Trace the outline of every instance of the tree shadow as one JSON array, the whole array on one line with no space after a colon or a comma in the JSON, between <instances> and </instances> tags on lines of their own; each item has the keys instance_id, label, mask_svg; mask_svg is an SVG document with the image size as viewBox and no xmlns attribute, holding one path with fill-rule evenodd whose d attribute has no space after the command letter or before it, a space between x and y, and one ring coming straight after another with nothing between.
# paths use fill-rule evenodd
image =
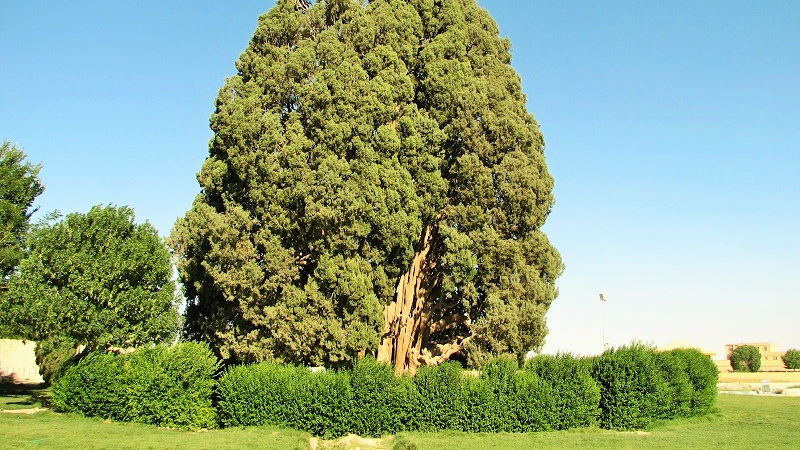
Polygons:
<instances>
[{"instance_id":1,"label":"tree shadow","mask_svg":"<svg viewBox=\"0 0 800 450\"><path fill-rule=\"evenodd\" d=\"M44 383L15 383L3 378L0 382L0 397L5 397L4 401L0 405L0 409L3 409L3 405L10 405L29 406L40 405L45 408L48 404L50 399L49 391Z\"/></svg>"}]
</instances>

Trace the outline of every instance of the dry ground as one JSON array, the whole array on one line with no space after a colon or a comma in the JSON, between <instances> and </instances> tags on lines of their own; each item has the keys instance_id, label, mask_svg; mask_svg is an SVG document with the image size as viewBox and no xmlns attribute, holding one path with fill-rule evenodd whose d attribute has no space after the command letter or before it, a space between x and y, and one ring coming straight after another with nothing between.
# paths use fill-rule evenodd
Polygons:
<instances>
[{"instance_id":1,"label":"dry ground","mask_svg":"<svg viewBox=\"0 0 800 450\"><path fill-rule=\"evenodd\" d=\"M719 376L719 383L759 383L763 380L769 380L773 383L796 383L800 386L800 371L788 371L784 372L756 372L752 373L736 372L721 372Z\"/></svg>"}]
</instances>

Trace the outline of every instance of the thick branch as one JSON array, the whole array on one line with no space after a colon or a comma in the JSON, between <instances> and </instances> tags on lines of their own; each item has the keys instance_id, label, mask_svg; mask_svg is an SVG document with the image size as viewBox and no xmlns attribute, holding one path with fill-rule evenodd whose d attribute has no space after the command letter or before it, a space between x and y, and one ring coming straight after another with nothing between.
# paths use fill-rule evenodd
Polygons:
<instances>
[{"instance_id":1,"label":"thick branch","mask_svg":"<svg viewBox=\"0 0 800 450\"><path fill-rule=\"evenodd\" d=\"M419 357L420 362L427 365L438 365L446 361L452 356L462 351L467 343L475 337L471 335L467 337L458 336L453 342L446 344L437 344L436 346L439 353L438 355L433 355L429 350L425 349Z\"/></svg>"},{"instance_id":2,"label":"thick branch","mask_svg":"<svg viewBox=\"0 0 800 450\"><path fill-rule=\"evenodd\" d=\"M447 316L443 317L430 325L430 333L432 334L441 331L447 330L455 327L466 322L468 320L467 317L462 314L454 314Z\"/></svg>"}]
</instances>

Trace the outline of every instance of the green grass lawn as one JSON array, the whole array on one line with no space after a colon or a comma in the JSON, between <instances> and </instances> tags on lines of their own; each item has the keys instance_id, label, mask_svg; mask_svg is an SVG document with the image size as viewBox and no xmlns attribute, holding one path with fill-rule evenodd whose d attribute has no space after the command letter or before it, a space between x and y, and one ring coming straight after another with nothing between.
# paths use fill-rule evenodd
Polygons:
<instances>
[{"instance_id":1,"label":"green grass lawn","mask_svg":"<svg viewBox=\"0 0 800 450\"><path fill-rule=\"evenodd\" d=\"M721 395L718 399L718 412L708 417L676 420L658 423L646 431L625 433L597 429L521 434L499 433L495 434L439 433L406 433L380 441L384 448L405 443L401 448L444 449L590 448L594 450L605 449L672 449L679 448L708 449L731 448L766 449L797 448L800 441L800 398ZM162 429L145 425L111 422L69 414L63 415L47 411L29 415L0 413L0 448L73 449L225 449L229 448L274 449L308 448L310 436L306 433L273 427L238 428L200 432ZM31 394L3 392L0 396L0 410L40 407L41 390ZM359 443L362 449L375 448ZM336 448L356 448L355 444ZM323 441L318 447L326 447Z\"/></svg>"}]
</instances>

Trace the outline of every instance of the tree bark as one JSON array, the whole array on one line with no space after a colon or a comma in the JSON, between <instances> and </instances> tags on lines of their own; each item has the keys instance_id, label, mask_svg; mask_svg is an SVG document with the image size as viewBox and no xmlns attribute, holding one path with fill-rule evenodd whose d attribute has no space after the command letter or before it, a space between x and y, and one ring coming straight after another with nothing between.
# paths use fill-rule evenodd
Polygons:
<instances>
[{"instance_id":1,"label":"tree bark","mask_svg":"<svg viewBox=\"0 0 800 450\"><path fill-rule=\"evenodd\" d=\"M431 349L430 336L432 332L431 314L434 309L433 296L440 280L435 272L436 266L434 255L435 230L433 225L428 225L425 230L420 247L408 269L401 277L398 283L394 300L385 307L383 312L384 322L382 337L377 356L378 361L394 364L397 375L405 373L413 375L421 365L438 365L463 349L471 337L457 337L451 342L443 344L438 343ZM465 322L467 318L447 317L447 328L453 323Z\"/></svg>"}]
</instances>

